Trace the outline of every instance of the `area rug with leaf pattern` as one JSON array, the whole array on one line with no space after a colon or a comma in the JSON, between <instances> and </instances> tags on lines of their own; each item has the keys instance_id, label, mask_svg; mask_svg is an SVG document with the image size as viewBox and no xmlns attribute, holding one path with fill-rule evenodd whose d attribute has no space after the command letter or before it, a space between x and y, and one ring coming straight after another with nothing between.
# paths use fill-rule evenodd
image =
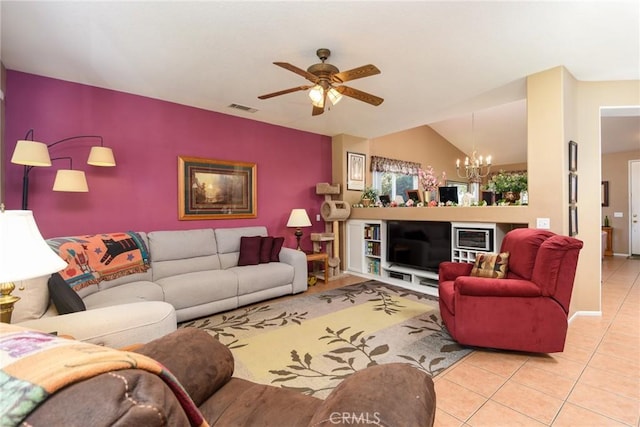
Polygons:
<instances>
[{"instance_id":1,"label":"area rug with leaf pattern","mask_svg":"<svg viewBox=\"0 0 640 427\"><path fill-rule=\"evenodd\" d=\"M437 298L375 281L368 281L316 294L267 302L184 323L179 327L196 327L206 330L230 348L235 358L235 376L260 383L278 386L323 398L346 377L368 366L396 362L408 363L435 376L469 353L470 349L459 346L447 333L440 318Z\"/></svg>"}]
</instances>

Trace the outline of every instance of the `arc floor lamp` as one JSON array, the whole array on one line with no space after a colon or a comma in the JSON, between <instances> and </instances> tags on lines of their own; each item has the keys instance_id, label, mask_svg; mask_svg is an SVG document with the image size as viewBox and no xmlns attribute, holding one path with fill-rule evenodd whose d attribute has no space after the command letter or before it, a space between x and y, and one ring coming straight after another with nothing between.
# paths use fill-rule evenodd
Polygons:
<instances>
[{"instance_id":1,"label":"arc floor lamp","mask_svg":"<svg viewBox=\"0 0 640 427\"><path fill-rule=\"evenodd\" d=\"M65 138L49 144L34 141L34 132L31 128L27 133L24 140L18 140L12 156L11 163L24 165L22 196L22 210L28 210L29 174L33 167L50 167L53 160L68 159L70 165L69 169L58 169L54 183L53 191L81 192L88 192L88 187L84 170L73 170L72 158L67 156L50 158L49 149L59 144L80 139L100 139L100 146L92 146L87 162L91 166L112 167L116 165L112 149L104 146L103 136L91 135L82 135Z\"/></svg>"}]
</instances>

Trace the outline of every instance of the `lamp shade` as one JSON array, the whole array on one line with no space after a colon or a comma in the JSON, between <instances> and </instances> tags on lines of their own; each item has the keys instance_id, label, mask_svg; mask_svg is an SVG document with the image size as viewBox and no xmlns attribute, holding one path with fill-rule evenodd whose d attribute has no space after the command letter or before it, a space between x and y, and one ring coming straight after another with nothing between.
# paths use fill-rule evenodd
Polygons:
<instances>
[{"instance_id":1,"label":"lamp shade","mask_svg":"<svg viewBox=\"0 0 640 427\"><path fill-rule=\"evenodd\" d=\"M37 226L31 211L14 210L16 211L0 211L0 283L10 282L29 279L54 273L66 268L67 263L58 256L49 246L43 238Z\"/></svg>"},{"instance_id":2,"label":"lamp shade","mask_svg":"<svg viewBox=\"0 0 640 427\"><path fill-rule=\"evenodd\" d=\"M57 171L53 187L53 191L70 192L88 192L88 185L84 171L79 170L61 169Z\"/></svg>"},{"instance_id":3,"label":"lamp shade","mask_svg":"<svg viewBox=\"0 0 640 427\"><path fill-rule=\"evenodd\" d=\"M18 140L12 156L11 163L29 166L51 166L51 161L46 143L27 140Z\"/></svg>"},{"instance_id":4,"label":"lamp shade","mask_svg":"<svg viewBox=\"0 0 640 427\"><path fill-rule=\"evenodd\" d=\"M312 105L313 105L319 108L323 108L324 106L324 91L323 87L319 85L315 85L314 87L310 89L309 94L309 96L312 101Z\"/></svg>"},{"instance_id":5,"label":"lamp shade","mask_svg":"<svg viewBox=\"0 0 640 427\"><path fill-rule=\"evenodd\" d=\"M112 167L116 165L116 164L113 152L111 148L102 146L95 146L91 148L91 150L87 162L87 164L95 166Z\"/></svg>"},{"instance_id":6,"label":"lamp shade","mask_svg":"<svg viewBox=\"0 0 640 427\"><path fill-rule=\"evenodd\" d=\"M342 94L339 93L336 89L332 87L328 90L327 95L327 96L332 104L332 105L336 105L342 98Z\"/></svg>"},{"instance_id":7,"label":"lamp shade","mask_svg":"<svg viewBox=\"0 0 640 427\"><path fill-rule=\"evenodd\" d=\"M305 209L297 208L299 209L292 209L290 216L287 223L287 227L308 227L312 225L310 220L307 214Z\"/></svg>"}]
</instances>

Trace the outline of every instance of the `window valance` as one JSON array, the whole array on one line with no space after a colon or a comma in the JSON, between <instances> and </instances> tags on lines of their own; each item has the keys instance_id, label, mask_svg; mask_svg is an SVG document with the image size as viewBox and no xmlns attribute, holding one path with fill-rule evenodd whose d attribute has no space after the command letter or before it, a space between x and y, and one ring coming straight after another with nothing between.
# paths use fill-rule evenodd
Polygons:
<instances>
[{"instance_id":1,"label":"window valance","mask_svg":"<svg viewBox=\"0 0 640 427\"><path fill-rule=\"evenodd\" d=\"M398 173L406 175L417 175L418 171L421 167L420 163L406 161L376 156L371 156L371 172L385 172Z\"/></svg>"}]
</instances>

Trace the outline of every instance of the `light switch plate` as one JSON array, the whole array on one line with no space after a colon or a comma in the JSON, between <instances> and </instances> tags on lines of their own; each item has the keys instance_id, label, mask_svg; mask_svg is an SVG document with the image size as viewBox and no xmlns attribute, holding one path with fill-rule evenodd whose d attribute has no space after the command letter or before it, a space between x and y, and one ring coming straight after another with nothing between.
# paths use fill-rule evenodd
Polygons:
<instances>
[{"instance_id":1,"label":"light switch plate","mask_svg":"<svg viewBox=\"0 0 640 427\"><path fill-rule=\"evenodd\" d=\"M614 212L614 217L617 218L622 218L623 216L623 212Z\"/></svg>"},{"instance_id":2,"label":"light switch plate","mask_svg":"<svg viewBox=\"0 0 640 427\"><path fill-rule=\"evenodd\" d=\"M320 222L319 221L321 220L321 218L320 214L317 214L316 217L316 221Z\"/></svg>"},{"instance_id":3,"label":"light switch plate","mask_svg":"<svg viewBox=\"0 0 640 427\"><path fill-rule=\"evenodd\" d=\"M550 229L550 218L537 218L536 221L536 228L539 229Z\"/></svg>"}]
</instances>

